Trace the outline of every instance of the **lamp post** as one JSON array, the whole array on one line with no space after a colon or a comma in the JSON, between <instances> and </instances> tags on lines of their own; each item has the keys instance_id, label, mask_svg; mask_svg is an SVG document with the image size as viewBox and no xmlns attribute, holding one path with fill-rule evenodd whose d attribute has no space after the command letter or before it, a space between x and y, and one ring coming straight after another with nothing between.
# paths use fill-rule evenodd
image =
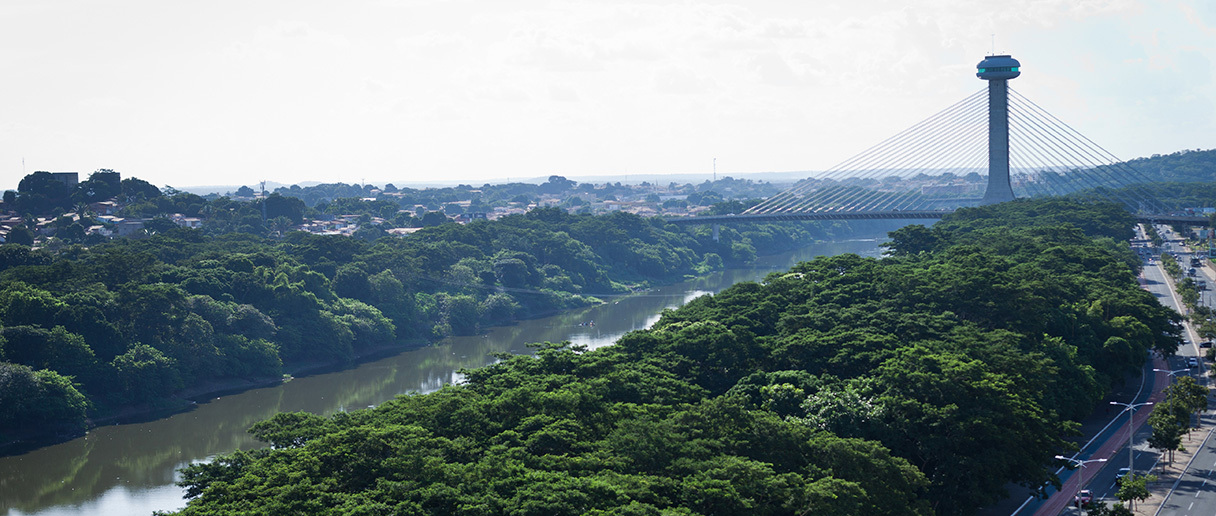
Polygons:
<instances>
[{"instance_id":1,"label":"lamp post","mask_svg":"<svg viewBox=\"0 0 1216 516\"><path fill-rule=\"evenodd\" d=\"M1099 459L1083 460L1067 457L1060 455L1056 455L1054 458L1067 461L1076 466L1079 470L1079 480L1077 490L1077 495L1073 495L1075 500L1084 486L1084 468L1086 464L1094 462L1107 462L1106 458Z\"/></svg>"},{"instance_id":2,"label":"lamp post","mask_svg":"<svg viewBox=\"0 0 1216 516\"><path fill-rule=\"evenodd\" d=\"M1173 370L1154 368L1153 371L1156 372L1166 372L1171 378L1171 385L1173 385L1175 379L1178 373L1184 372L1188 372L1191 370L1188 368Z\"/></svg>"},{"instance_id":3,"label":"lamp post","mask_svg":"<svg viewBox=\"0 0 1216 516\"><path fill-rule=\"evenodd\" d=\"M1123 406L1129 414L1129 433L1128 442L1129 464L1129 469L1128 476L1134 475L1134 456L1132 447L1134 432L1134 423L1133 419L1135 407L1154 405L1154 402L1146 402L1135 404L1131 404L1112 401L1109 404Z\"/></svg>"}]
</instances>

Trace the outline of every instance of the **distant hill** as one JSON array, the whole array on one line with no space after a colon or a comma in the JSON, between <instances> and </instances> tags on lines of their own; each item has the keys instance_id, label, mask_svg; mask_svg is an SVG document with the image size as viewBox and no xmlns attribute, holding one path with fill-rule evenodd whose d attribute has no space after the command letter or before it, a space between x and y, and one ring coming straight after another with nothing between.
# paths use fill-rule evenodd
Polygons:
<instances>
[{"instance_id":1,"label":"distant hill","mask_svg":"<svg viewBox=\"0 0 1216 516\"><path fill-rule=\"evenodd\" d=\"M222 195L227 193L234 192L243 186L247 186L257 191L260 187L260 182L251 182L253 183L229 185L212 185L190 186L177 188L178 190L202 196L214 193ZM267 192L271 192L278 188L292 185L289 184L267 181L266 186ZM303 181L296 184L302 187L314 186L322 183L315 181Z\"/></svg>"},{"instance_id":2,"label":"distant hill","mask_svg":"<svg viewBox=\"0 0 1216 516\"><path fill-rule=\"evenodd\" d=\"M1151 180L1165 182L1216 182L1216 149L1202 150L1184 150L1166 155L1155 154L1151 157L1135 159L1125 162Z\"/></svg>"},{"instance_id":3,"label":"distant hill","mask_svg":"<svg viewBox=\"0 0 1216 516\"><path fill-rule=\"evenodd\" d=\"M714 179L711 174L623 174L609 175L570 176L569 179L582 183L639 185L644 182L664 185L674 182L681 184L699 184ZM392 184L399 188L404 187L420 189L454 187L460 185L480 186L485 184L498 185L513 183L534 184L538 185L547 182L550 176L538 176L525 178L469 179L456 179L444 181L429 180L371 181L367 182L379 188L387 184ZM811 171L791 171L789 172L725 173L718 174L718 180L730 177L781 184L792 184L815 173ZM203 196L214 193L222 195L229 192L234 192L242 186L247 186L255 190L259 188L258 182L248 184L220 185L208 185L177 187L178 190ZM269 193L281 187L290 187L292 184L267 181L266 188ZM293 184L303 188L325 184L320 181L303 181Z\"/></svg>"},{"instance_id":4,"label":"distant hill","mask_svg":"<svg viewBox=\"0 0 1216 516\"><path fill-rule=\"evenodd\" d=\"M1126 162L1151 180L1165 182L1216 182L1216 149L1202 150L1180 150L1171 154L1155 154L1150 157L1133 159ZM699 184L713 179L712 174L665 174L641 173L637 174L606 174L566 177L581 183L638 184L645 182L656 184L667 184L671 182ZM423 188L431 187L435 188L452 187L463 184L471 185L519 183L540 184L546 182L549 175L523 178L470 179L434 180L405 180L369 183L381 188L384 184L391 183L398 187ZM719 179L729 177L782 184L793 183L817 173L817 171L785 171L787 172L723 173L718 174ZM244 185L210 185L181 187L180 190L200 195L232 192L243 186L258 189L257 182ZM267 181L267 192L292 185ZM301 187L315 186L324 183L317 181L303 181L295 184Z\"/></svg>"}]
</instances>

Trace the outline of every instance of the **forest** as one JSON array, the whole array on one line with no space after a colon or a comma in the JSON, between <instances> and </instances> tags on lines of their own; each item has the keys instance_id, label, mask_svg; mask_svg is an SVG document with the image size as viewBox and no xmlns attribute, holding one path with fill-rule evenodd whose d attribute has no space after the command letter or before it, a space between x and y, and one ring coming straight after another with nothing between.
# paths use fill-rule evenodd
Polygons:
<instances>
[{"instance_id":1,"label":"forest","mask_svg":"<svg viewBox=\"0 0 1216 516\"><path fill-rule=\"evenodd\" d=\"M271 447L233 453L182 470L189 505L175 514L305 513L310 514L726 515L745 514L969 514L1004 495L1008 482L1032 488L1053 481L1054 455L1069 449L1067 438L1113 384L1138 371L1149 350L1172 355L1179 343L1179 316L1159 303L1136 282L1139 262L1127 246L1134 222L1121 208L1110 204L1023 200L959 211L930 228L914 224L892 232L886 258L872 259L849 255L819 258L665 312L653 327L627 334L614 345L590 351L562 343L539 343L533 355L503 355L497 364L465 372L465 382L428 394L405 394L374 408L326 416L285 412L251 427L251 434Z\"/></svg>"},{"instance_id":2,"label":"forest","mask_svg":"<svg viewBox=\"0 0 1216 516\"><path fill-rule=\"evenodd\" d=\"M626 213L575 216L560 208L538 208L524 214L460 225L447 221L403 237L384 236L373 240L292 232L275 239L238 231L222 233L172 227L143 238L35 249L21 244L0 244L0 445L46 434L59 439L76 435L95 421L127 410L164 411L187 404L177 393L236 379L281 381L283 374L303 367L350 363L357 357L422 345L448 335L472 335L492 326L575 307L753 260L759 251L778 252L848 231L848 225L762 224L725 228L716 242L707 227L687 229ZM146 203L171 202L173 198L154 194Z\"/></svg>"}]
</instances>

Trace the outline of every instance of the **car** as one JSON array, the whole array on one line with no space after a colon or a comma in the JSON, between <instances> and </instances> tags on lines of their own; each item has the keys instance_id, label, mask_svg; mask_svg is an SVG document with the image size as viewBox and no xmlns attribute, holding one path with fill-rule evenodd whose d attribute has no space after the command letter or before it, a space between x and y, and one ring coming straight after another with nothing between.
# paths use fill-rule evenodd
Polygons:
<instances>
[{"instance_id":1,"label":"car","mask_svg":"<svg viewBox=\"0 0 1216 516\"><path fill-rule=\"evenodd\" d=\"M1201 342L1199 345L1200 348L1212 348L1213 346L1213 342L1211 341L1204 341L1206 342Z\"/></svg>"},{"instance_id":2,"label":"car","mask_svg":"<svg viewBox=\"0 0 1216 516\"><path fill-rule=\"evenodd\" d=\"M1131 469L1124 467L1126 468L1120 468L1117 473L1115 479L1116 485L1120 484L1124 477L1128 475Z\"/></svg>"},{"instance_id":3,"label":"car","mask_svg":"<svg viewBox=\"0 0 1216 516\"><path fill-rule=\"evenodd\" d=\"M1079 507L1086 506L1093 502L1093 496L1091 491L1087 489L1081 491L1075 496L1074 501L1075 505Z\"/></svg>"},{"instance_id":4,"label":"car","mask_svg":"<svg viewBox=\"0 0 1216 516\"><path fill-rule=\"evenodd\" d=\"M1193 368L1198 367L1199 365L1198 359L1195 357L1188 357L1187 359L1187 363L1188 367Z\"/></svg>"}]
</instances>

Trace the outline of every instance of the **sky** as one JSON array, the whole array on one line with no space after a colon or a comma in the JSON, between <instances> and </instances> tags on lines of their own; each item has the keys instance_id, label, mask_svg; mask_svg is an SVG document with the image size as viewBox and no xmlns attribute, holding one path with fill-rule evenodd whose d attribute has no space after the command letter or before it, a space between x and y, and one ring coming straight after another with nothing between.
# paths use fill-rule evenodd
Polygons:
<instances>
[{"instance_id":1,"label":"sky","mask_svg":"<svg viewBox=\"0 0 1216 516\"><path fill-rule=\"evenodd\" d=\"M261 180L290 184L309 181L359 183L497 182L537 177L679 173L717 175L825 170L986 87L974 67L985 55L1010 53L1022 63L1022 75L1009 85L1121 159L1216 147L1216 2L1129 0L672 1L386 0L313 1L3 0L0 11L0 188L14 188L21 177L36 170L90 172L104 167L163 186L254 185Z\"/></svg>"}]
</instances>

